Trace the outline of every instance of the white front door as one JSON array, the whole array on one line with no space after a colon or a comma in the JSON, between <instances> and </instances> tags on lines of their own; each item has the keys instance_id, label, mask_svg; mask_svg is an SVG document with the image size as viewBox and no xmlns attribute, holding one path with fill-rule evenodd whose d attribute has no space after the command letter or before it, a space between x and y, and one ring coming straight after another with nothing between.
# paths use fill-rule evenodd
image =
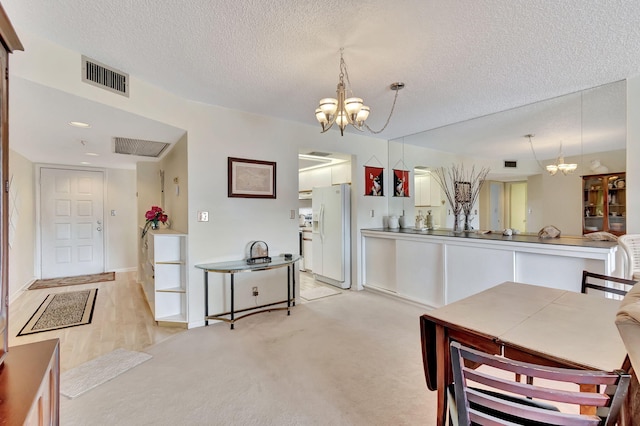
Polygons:
<instances>
[{"instance_id":1,"label":"white front door","mask_svg":"<svg viewBox=\"0 0 640 426\"><path fill-rule=\"evenodd\" d=\"M71 170L42 167L40 171L41 203L40 213L41 245L41 278L51 278L104 272L103 223L103 207L104 175L102 171Z\"/></svg>"}]
</instances>

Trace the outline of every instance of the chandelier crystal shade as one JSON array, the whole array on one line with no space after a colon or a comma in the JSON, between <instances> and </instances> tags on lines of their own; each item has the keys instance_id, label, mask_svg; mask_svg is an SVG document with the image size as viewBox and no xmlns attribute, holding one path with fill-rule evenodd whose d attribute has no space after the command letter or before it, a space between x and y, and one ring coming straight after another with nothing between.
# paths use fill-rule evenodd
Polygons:
<instances>
[{"instance_id":1,"label":"chandelier crystal shade","mask_svg":"<svg viewBox=\"0 0 640 426\"><path fill-rule=\"evenodd\" d=\"M326 132L332 127L334 123L338 125L343 136L344 134L344 129L349 125L362 132L366 128L373 133L380 133L385 130L393 113L395 107L398 91L404 88L404 83L399 82L391 84L390 88L396 92L390 114L384 126L381 130L377 131L372 130L365 122L369 116L370 108L365 105L362 98L354 97L347 98L347 93L353 94L351 88L346 64L343 58L343 50L341 47L340 60L340 69L339 80L336 92L338 98L324 98L320 100L318 108L315 111L316 118L322 127L322 133Z\"/></svg>"}]
</instances>

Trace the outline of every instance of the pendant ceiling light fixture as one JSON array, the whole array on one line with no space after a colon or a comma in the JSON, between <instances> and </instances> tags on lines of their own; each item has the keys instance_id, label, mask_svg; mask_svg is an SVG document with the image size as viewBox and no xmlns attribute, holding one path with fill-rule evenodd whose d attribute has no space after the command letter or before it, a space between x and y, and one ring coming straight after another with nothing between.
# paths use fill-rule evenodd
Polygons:
<instances>
[{"instance_id":1,"label":"pendant ceiling light fixture","mask_svg":"<svg viewBox=\"0 0 640 426\"><path fill-rule=\"evenodd\" d=\"M554 164L543 166L537 158L532 143L532 138L536 135L532 134L528 134L524 137L528 138L532 153L538 164L542 169L547 171L551 176L555 175L559 170L565 175L573 173L577 168L577 164L573 163L565 163L564 156L562 149L562 141L560 144L560 149L559 154Z\"/></svg>"},{"instance_id":2,"label":"pendant ceiling light fixture","mask_svg":"<svg viewBox=\"0 0 640 426\"><path fill-rule=\"evenodd\" d=\"M336 122L339 127L342 135L344 135L344 129L349 124L359 131L364 131L365 126L371 132L375 134L381 133L387 126L393 113L398 95L398 91L404 88L404 83L397 82L390 85L390 89L395 91L395 95L392 107L388 118L382 129L378 131L372 130L365 122L368 117L370 112L370 108L364 104L363 99L354 97L352 92L346 64L343 58L343 47L340 50L340 69L339 80L336 92L338 98L325 98L320 100L319 105L315 112L316 117L322 128L322 133L328 131ZM347 98L347 94L351 95L352 97Z\"/></svg>"}]
</instances>

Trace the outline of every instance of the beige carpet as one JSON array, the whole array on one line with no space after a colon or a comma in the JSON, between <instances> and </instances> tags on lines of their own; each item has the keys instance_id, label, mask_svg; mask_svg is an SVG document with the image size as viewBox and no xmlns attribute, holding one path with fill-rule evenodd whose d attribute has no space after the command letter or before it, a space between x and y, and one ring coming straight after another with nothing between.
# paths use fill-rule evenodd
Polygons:
<instances>
[{"instance_id":1,"label":"beige carpet","mask_svg":"<svg viewBox=\"0 0 640 426\"><path fill-rule=\"evenodd\" d=\"M19 336L77 326L91 323L97 295L98 289L91 289L78 291L61 293L49 294L35 312L18 334Z\"/></svg>"},{"instance_id":2,"label":"beige carpet","mask_svg":"<svg viewBox=\"0 0 640 426\"><path fill-rule=\"evenodd\" d=\"M126 350L120 348L65 372L61 375L60 390L61 394L69 398L75 398L92 389L114 378L136 366L152 358L152 356L146 353Z\"/></svg>"},{"instance_id":3,"label":"beige carpet","mask_svg":"<svg viewBox=\"0 0 640 426\"><path fill-rule=\"evenodd\" d=\"M152 359L75 399L61 398L61 424L68 425L380 425L432 425L435 419L436 394L427 390L421 360L419 317L423 309L372 293L345 291L338 297L328 297L320 303L297 304L291 311L291 317L280 311L255 315L239 321L233 331L223 323L187 330L145 350Z\"/></svg>"},{"instance_id":4,"label":"beige carpet","mask_svg":"<svg viewBox=\"0 0 640 426\"><path fill-rule=\"evenodd\" d=\"M105 272L103 273L56 278L36 280L28 289L29 290L75 285L86 284L110 281L115 281L115 272Z\"/></svg>"},{"instance_id":5,"label":"beige carpet","mask_svg":"<svg viewBox=\"0 0 640 426\"><path fill-rule=\"evenodd\" d=\"M334 295L340 294L341 292L328 287L322 286L315 287L307 289L300 289L300 296L304 299L309 301L318 299Z\"/></svg>"}]
</instances>

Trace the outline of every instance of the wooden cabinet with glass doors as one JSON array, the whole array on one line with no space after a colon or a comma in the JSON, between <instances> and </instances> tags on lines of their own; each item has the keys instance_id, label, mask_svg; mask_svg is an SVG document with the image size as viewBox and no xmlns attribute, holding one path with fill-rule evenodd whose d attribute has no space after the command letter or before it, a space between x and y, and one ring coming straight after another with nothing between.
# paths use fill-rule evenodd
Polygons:
<instances>
[{"instance_id":1,"label":"wooden cabinet with glass doors","mask_svg":"<svg viewBox=\"0 0 640 426\"><path fill-rule=\"evenodd\" d=\"M626 233L626 177L625 173L611 173L607 174L583 176L583 234L601 231L609 232L615 235L622 235Z\"/></svg>"}]
</instances>

